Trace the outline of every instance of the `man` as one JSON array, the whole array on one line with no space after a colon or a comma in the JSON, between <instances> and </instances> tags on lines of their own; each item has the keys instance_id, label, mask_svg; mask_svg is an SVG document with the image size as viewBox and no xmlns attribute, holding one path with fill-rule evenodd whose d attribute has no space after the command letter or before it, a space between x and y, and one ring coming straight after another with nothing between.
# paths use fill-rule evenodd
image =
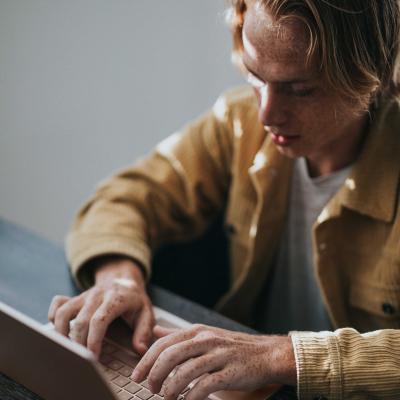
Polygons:
<instances>
[{"instance_id":1,"label":"man","mask_svg":"<svg viewBox=\"0 0 400 400\"><path fill-rule=\"evenodd\" d=\"M194 378L201 378L186 397L190 400L199 400L222 388L252 390L271 382L297 385L300 399L326 398L331 399L376 397L397 398L400 393L400 221L399 209L400 145L400 110L397 95L396 60L399 49L400 12L397 0L232 0L230 10L236 58L254 89L240 88L221 97L211 112L159 145L154 154L103 184L78 215L68 240L68 253L74 275L83 288L93 286L75 298L56 296L48 313L57 330L99 353L104 332L111 321L120 315L134 328L133 347L144 356L132 376L139 381L147 376L153 392L158 392L164 382L166 400L173 400ZM247 335L200 325L174 333L155 326L150 301L145 291L145 280L150 274L150 254L162 244L183 241L199 235L223 211L225 225L230 228L231 290L217 303L217 310L266 332L292 333L288 336ZM148 350L152 334L161 338ZM169 373L179 364L176 374L166 380ZM69 321L76 317L74 328L69 332Z\"/></svg>"}]
</instances>

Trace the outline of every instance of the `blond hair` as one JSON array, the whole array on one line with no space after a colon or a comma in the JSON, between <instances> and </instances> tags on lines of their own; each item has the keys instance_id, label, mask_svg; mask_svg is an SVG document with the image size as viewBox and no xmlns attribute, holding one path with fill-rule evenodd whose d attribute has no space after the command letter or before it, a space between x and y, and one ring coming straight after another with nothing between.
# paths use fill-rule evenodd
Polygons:
<instances>
[{"instance_id":1,"label":"blond hair","mask_svg":"<svg viewBox=\"0 0 400 400\"><path fill-rule=\"evenodd\" d=\"M399 50L400 13L398 0L256 0L259 4L264 6L278 21L283 17L294 16L304 22L309 35L308 60L316 55L320 63L319 67L329 85L344 96L357 102L368 108L372 100L377 101L383 97L394 96L400 93L397 61ZM242 68L242 54L243 50L242 35L242 29L247 6L245 0L229 0L227 20L231 27L233 38L233 61Z\"/></svg>"}]
</instances>

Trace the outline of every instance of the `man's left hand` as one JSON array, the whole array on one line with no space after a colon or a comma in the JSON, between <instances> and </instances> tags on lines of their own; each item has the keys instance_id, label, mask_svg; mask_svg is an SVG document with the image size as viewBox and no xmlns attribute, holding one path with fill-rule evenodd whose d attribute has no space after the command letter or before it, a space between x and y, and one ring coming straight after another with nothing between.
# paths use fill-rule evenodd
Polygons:
<instances>
[{"instance_id":1,"label":"man's left hand","mask_svg":"<svg viewBox=\"0 0 400 400\"><path fill-rule=\"evenodd\" d=\"M289 337L283 336L250 335L197 324L187 329L173 330L155 326L154 331L155 336L159 338L150 348L136 367L132 375L133 380L140 382L148 375L148 383L153 393L159 393L163 385L165 400L174 400L190 384L196 380L195 384L186 395L186 400L204 400L209 394L222 390L239 390L252 391L272 383L296 385L296 370L293 346Z\"/></svg>"}]
</instances>

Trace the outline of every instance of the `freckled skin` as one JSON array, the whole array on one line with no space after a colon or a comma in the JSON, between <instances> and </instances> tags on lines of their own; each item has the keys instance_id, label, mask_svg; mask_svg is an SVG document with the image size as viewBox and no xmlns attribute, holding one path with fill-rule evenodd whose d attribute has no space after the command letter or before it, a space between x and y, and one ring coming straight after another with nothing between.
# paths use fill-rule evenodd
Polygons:
<instances>
[{"instance_id":1,"label":"freckled skin","mask_svg":"<svg viewBox=\"0 0 400 400\"><path fill-rule=\"evenodd\" d=\"M100 352L102 340L109 325L115 318L122 317L134 330L132 339L133 349L140 354L144 353L148 348L152 339L152 329L154 325L154 316L150 300L145 290L145 284L140 268L129 259L117 259L105 263L96 270L96 281L95 286L75 297L71 298L64 296L55 296L50 306L48 316L50 321L53 322L57 331L81 344L85 345L98 356ZM76 317L76 324L70 328L70 321Z\"/></svg>"},{"instance_id":2,"label":"freckled skin","mask_svg":"<svg viewBox=\"0 0 400 400\"><path fill-rule=\"evenodd\" d=\"M280 152L289 157L306 157L312 176L323 175L348 165L357 157L368 118L366 112L342 97L327 85L318 69L318 60L314 58L309 66L306 62L308 39L304 28L299 21L292 19L277 21L255 0L248 0L243 30L244 51L243 62L263 85L263 92L257 86L256 94L259 105L259 117L268 132L283 135L296 135L301 138L288 146L277 145ZM218 390L225 389L253 390L270 383L296 384L296 370L293 348L289 337L251 335L198 325L175 333L156 327L154 333L160 338L145 355L136 369L136 380L141 381L147 374L152 389L156 392L166 383L165 400L173 400L192 381L200 378L187 396L187 400L199 400ZM117 317L122 317L134 330L132 341L134 350L141 354L145 353L151 341L154 318L150 300L145 290L145 284L140 267L131 260L118 258L99 265L95 272L95 286L77 297L55 296L49 310L49 320L53 322L57 331L85 345L98 355L102 340L109 324ZM296 78L305 81L301 84L312 91L306 95L297 95L293 87L281 84ZM70 329L69 322L76 317L77 325ZM174 376L167 376L178 366Z\"/></svg>"},{"instance_id":3,"label":"freckled skin","mask_svg":"<svg viewBox=\"0 0 400 400\"><path fill-rule=\"evenodd\" d=\"M139 382L147 377L151 390L155 393L159 393L163 384L165 400L174 400L190 384L195 380L195 385L186 395L187 400L200 400L217 391L225 389L236 390L253 390L265 386L269 383L296 384L296 370L293 350L290 338L283 336L250 335L202 325L196 325L188 329L180 330L171 330L155 326L154 334L161 339L155 342L139 363L134 372L133 379ZM168 353L169 357L164 357L164 353Z\"/></svg>"},{"instance_id":4,"label":"freckled skin","mask_svg":"<svg viewBox=\"0 0 400 400\"><path fill-rule=\"evenodd\" d=\"M245 16L243 30L243 63L265 86L268 90L264 103L261 100L261 91L256 89L259 105L259 118L268 131L285 135L299 135L300 138L287 147L278 145L278 150L289 158L306 157L312 174L316 176L328 174L352 163L359 153L363 134L368 121L367 112L354 102L344 98L326 83L323 73L318 70L319 61L316 55L307 65L307 50L309 42L307 32L301 21L291 18L276 22L264 7L260 7L258 1L250 1ZM277 82L289 82L295 79L306 79L300 87L313 90L311 94L300 96L295 94L296 85L281 85Z\"/></svg>"}]
</instances>

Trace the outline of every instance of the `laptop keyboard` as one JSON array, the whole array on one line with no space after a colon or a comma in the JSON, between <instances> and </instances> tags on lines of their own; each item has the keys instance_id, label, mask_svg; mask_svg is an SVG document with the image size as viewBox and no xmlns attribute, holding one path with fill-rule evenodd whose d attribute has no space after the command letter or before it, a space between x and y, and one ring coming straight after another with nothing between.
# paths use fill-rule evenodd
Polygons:
<instances>
[{"instance_id":1,"label":"laptop keyboard","mask_svg":"<svg viewBox=\"0 0 400 400\"><path fill-rule=\"evenodd\" d=\"M140 356L118 346L108 339L105 339L102 350L102 353L99 360L105 377L109 381L111 388L115 393L117 398L123 400L164 400L163 395L163 388L159 394L153 394L149 389L147 380L140 383L136 383L130 379L133 370L140 360ZM178 400L184 400L184 395L189 389L188 387L178 398Z\"/></svg>"}]
</instances>

